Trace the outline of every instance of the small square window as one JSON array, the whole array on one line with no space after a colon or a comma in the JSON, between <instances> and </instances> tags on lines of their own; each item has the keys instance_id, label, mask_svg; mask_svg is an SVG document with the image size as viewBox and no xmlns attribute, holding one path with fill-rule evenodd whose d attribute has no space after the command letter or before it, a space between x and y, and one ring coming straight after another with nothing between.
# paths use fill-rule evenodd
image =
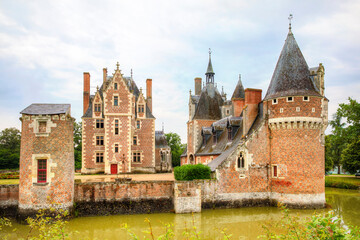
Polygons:
<instances>
[{"instance_id":1,"label":"small square window","mask_svg":"<svg viewBox=\"0 0 360 240\"><path fill-rule=\"evenodd\" d=\"M114 96L114 106L118 106L118 96Z\"/></svg>"},{"instance_id":2,"label":"small square window","mask_svg":"<svg viewBox=\"0 0 360 240\"><path fill-rule=\"evenodd\" d=\"M97 119L96 122L96 128L104 128L104 120L102 119Z\"/></svg>"},{"instance_id":3,"label":"small square window","mask_svg":"<svg viewBox=\"0 0 360 240\"><path fill-rule=\"evenodd\" d=\"M293 97L287 97L287 102L293 102Z\"/></svg>"},{"instance_id":4,"label":"small square window","mask_svg":"<svg viewBox=\"0 0 360 240\"><path fill-rule=\"evenodd\" d=\"M117 153L119 152L119 144L115 144L115 150L114 148L116 154Z\"/></svg>"},{"instance_id":5,"label":"small square window","mask_svg":"<svg viewBox=\"0 0 360 240\"><path fill-rule=\"evenodd\" d=\"M39 133L46 133L46 129L47 123L48 122L42 121L40 122L39 123Z\"/></svg>"},{"instance_id":6,"label":"small square window","mask_svg":"<svg viewBox=\"0 0 360 240\"><path fill-rule=\"evenodd\" d=\"M272 102L272 104L277 104L278 103L277 99L273 99Z\"/></svg>"},{"instance_id":7,"label":"small square window","mask_svg":"<svg viewBox=\"0 0 360 240\"><path fill-rule=\"evenodd\" d=\"M309 101L309 97L308 96L304 96L303 99L303 101Z\"/></svg>"},{"instance_id":8,"label":"small square window","mask_svg":"<svg viewBox=\"0 0 360 240\"><path fill-rule=\"evenodd\" d=\"M144 105L140 104L142 105L139 105L138 110L139 113L143 113L144 111Z\"/></svg>"},{"instance_id":9,"label":"small square window","mask_svg":"<svg viewBox=\"0 0 360 240\"><path fill-rule=\"evenodd\" d=\"M94 104L94 108L95 112L101 112L101 104Z\"/></svg>"}]
</instances>

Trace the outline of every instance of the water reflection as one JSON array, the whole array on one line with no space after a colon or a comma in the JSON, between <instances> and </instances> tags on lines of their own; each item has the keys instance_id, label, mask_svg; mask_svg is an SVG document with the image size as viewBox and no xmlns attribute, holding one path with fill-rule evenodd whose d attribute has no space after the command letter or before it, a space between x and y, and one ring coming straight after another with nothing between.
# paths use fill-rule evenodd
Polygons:
<instances>
[{"instance_id":1,"label":"water reflection","mask_svg":"<svg viewBox=\"0 0 360 240\"><path fill-rule=\"evenodd\" d=\"M262 225L267 222L271 222L279 220L281 216L281 212L276 208L264 207L259 207L255 208L225 209L209 210L205 210L201 213L192 215L190 214L175 214L171 213L163 214L106 216L77 218L70 221L68 227L68 231L73 232L72 239L131 239L125 230L121 229L122 223L127 223L133 232L141 238L145 235L149 238L151 237L142 232L150 226L143 220L148 217L151 222L153 230L156 236L164 234L165 230L164 223L171 223L174 227L175 239L184 239L183 232L194 227L200 232L202 239L223 239L223 235L219 232L226 227L228 234L233 234L232 239L256 239L258 235L262 235ZM360 226L360 196L359 191L326 188L326 194L327 202L344 220L344 224L351 225ZM11 239L16 239L20 237L26 237L27 227L14 223L18 229L17 233L12 235ZM292 214L298 214L302 217L310 216L315 210L291 210ZM330 209L323 209L316 212L325 212Z\"/></svg>"}]
</instances>

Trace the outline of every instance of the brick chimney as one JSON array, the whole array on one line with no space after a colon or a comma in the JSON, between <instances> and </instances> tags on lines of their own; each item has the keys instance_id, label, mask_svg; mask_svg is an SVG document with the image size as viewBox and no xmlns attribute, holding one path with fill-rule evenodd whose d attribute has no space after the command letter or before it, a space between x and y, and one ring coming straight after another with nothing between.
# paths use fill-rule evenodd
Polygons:
<instances>
[{"instance_id":1,"label":"brick chimney","mask_svg":"<svg viewBox=\"0 0 360 240\"><path fill-rule=\"evenodd\" d=\"M103 82L105 83L107 79L107 68L103 68Z\"/></svg>"},{"instance_id":2,"label":"brick chimney","mask_svg":"<svg viewBox=\"0 0 360 240\"><path fill-rule=\"evenodd\" d=\"M90 92L90 74L88 72L84 72L83 74L84 82L83 103L83 114L85 114L89 106Z\"/></svg>"},{"instance_id":3,"label":"brick chimney","mask_svg":"<svg viewBox=\"0 0 360 240\"><path fill-rule=\"evenodd\" d=\"M245 89L245 105L243 115L243 134L246 135L250 129L258 113L258 104L261 102L262 98L262 90L260 89L254 89L249 88Z\"/></svg>"},{"instance_id":4,"label":"brick chimney","mask_svg":"<svg viewBox=\"0 0 360 240\"><path fill-rule=\"evenodd\" d=\"M194 79L195 85L195 95L199 95L201 94L202 82L202 78L196 78Z\"/></svg>"},{"instance_id":5,"label":"brick chimney","mask_svg":"<svg viewBox=\"0 0 360 240\"><path fill-rule=\"evenodd\" d=\"M147 105L151 112L152 112L152 79L147 79L146 82L146 99Z\"/></svg>"}]
</instances>

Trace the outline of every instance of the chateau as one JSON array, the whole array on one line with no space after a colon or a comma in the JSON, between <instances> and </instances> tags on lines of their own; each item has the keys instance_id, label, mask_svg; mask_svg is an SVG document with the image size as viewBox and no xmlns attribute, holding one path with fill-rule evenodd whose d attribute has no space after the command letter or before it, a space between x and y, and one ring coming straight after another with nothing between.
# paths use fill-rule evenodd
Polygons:
<instances>
[{"instance_id":1,"label":"chateau","mask_svg":"<svg viewBox=\"0 0 360 240\"><path fill-rule=\"evenodd\" d=\"M215 174L217 181L217 199L223 201L232 201L261 200L280 201L287 204L301 207L308 206L325 206L324 167L324 132L328 124L327 115L328 100L324 95L324 66L320 63L318 67L309 68L292 33L290 24L288 35L280 55L269 86L264 98L262 98L262 89L245 88L240 78L231 97L228 101L226 95L218 91L215 85L213 68L210 54L206 77L206 85L202 88L201 78L195 78L195 94L189 96L189 119L187 123L187 150L181 157L181 164L207 164Z\"/></svg>"},{"instance_id":2,"label":"chateau","mask_svg":"<svg viewBox=\"0 0 360 240\"><path fill-rule=\"evenodd\" d=\"M156 141L155 126L155 118L152 113L152 79L146 79L146 98L140 87L140 91L132 77L124 77L119 68L118 64L112 77L107 76L107 69L103 68L103 82L100 88L97 89L94 95L90 95L90 73L84 72L83 110L82 125L82 173L94 173L103 172L106 174L113 174L135 172L144 172L153 173L156 171L171 171L171 153L166 142L160 141ZM159 131L156 136L159 140L164 133Z\"/></svg>"}]
</instances>

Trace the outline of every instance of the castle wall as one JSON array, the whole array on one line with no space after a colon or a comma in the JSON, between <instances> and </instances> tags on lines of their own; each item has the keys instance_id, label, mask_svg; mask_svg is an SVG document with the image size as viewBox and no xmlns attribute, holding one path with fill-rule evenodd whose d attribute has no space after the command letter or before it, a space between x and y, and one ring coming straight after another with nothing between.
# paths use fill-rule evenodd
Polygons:
<instances>
[{"instance_id":1,"label":"castle wall","mask_svg":"<svg viewBox=\"0 0 360 240\"><path fill-rule=\"evenodd\" d=\"M19 203L19 209L20 213L25 215L34 210L48 208L53 205L60 208L71 208L73 204L74 184L74 157L73 134L73 119L63 114L59 115L44 116L31 115L23 115L22 120L21 152L20 157ZM46 176L44 181L39 181L38 172L39 159L46 160ZM41 129L41 122L46 121L46 129Z\"/></svg>"}]
</instances>

